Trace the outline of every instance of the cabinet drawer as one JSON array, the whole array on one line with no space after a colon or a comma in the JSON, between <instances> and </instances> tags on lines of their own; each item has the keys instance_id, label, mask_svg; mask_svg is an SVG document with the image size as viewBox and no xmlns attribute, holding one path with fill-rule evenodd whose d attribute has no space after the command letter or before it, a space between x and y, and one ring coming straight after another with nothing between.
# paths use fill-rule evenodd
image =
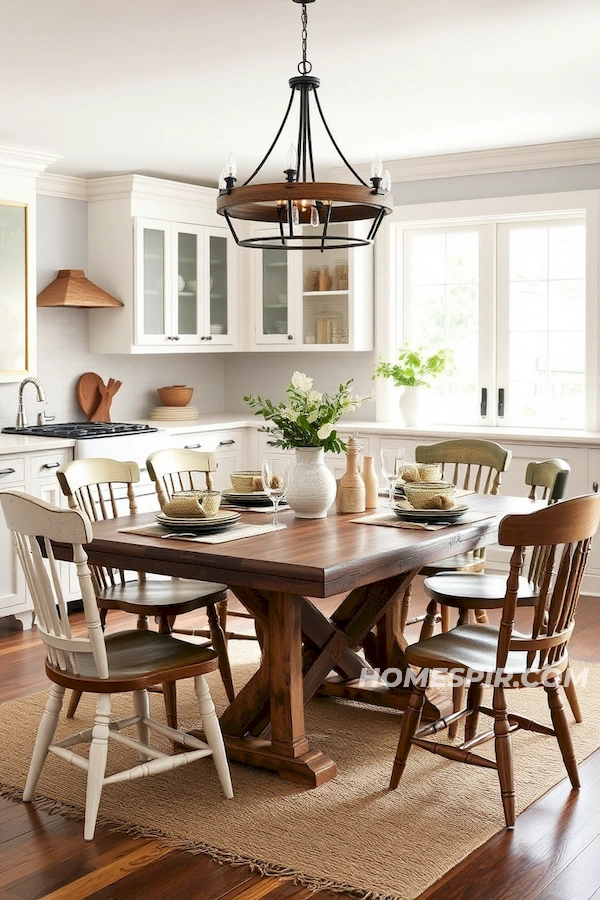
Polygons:
<instances>
[{"instance_id":1,"label":"cabinet drawer","mask_svg":"<svg viewBox=\"0 0 600 900\"><path fill-rule=\"evenodd\" d=\"M0 488L16 483L22 483L25 478L25 461L23 457L6 457L2 456L0 459Z\"/></svg>"},{"instance_id":2,"label":"cabinet drawer","mask_svg":"<svg viewBox=\"0 0 600 900\"><path fill-rule=\"evenodd\" d=\"M72 450L68 448L58 448L56 449L30 455L31 478L36 479L48 477L55 473L58 468L68 462L72 459Z\"/></svg>"},{"instance_id":3,"label":"cabinet drawer","mask_svg":"<svg viewBox=\"0 0 600 900\"><path fill-rule=\"evenodd\" d=\"M241 430L235 430L224 432L196 432L192 433L175 435L174 439L178 445L187 449L196 449L208 452L218 453L223 452L229 452L233 450L242 448L242 434Z\"/></svg>"}]
</instances>

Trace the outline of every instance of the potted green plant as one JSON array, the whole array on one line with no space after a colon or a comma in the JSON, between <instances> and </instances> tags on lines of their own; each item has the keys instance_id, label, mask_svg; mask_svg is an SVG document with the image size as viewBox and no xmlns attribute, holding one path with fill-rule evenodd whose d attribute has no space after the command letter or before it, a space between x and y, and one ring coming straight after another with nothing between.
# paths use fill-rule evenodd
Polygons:
<instances>
[{"instance_id":1,"label":"potted green plant","mask_svg":"<svg viewBox=\"0 0 600 900\"><path fill-rule=\"evenodd\" d=\"M422 346L412 349L407 344L398 351L397 360L392 363L379 358L373 379L380 377L392 379L395 386L404 389L400 398L400 408L407 426L411 426L421 424L425 406L424 399L424 390L430 388L432 380L445 372L453 371L454 365L452 351L447 348L441 348L430 352Z\"/></svg>"}]
</instances>

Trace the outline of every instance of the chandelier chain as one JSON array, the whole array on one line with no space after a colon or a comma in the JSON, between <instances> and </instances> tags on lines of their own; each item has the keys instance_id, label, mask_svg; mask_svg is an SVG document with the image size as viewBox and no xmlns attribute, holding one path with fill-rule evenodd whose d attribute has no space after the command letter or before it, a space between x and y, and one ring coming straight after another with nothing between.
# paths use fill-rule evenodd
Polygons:
<instances>
[{"instance_id":1,"label":"chandelier chain","mask_svg":"<svg viewBox=\"0 0 600 900\"><path fill-rule=\"evenodd\" d=\"M302 11L301 15L302 27L302 62L298 64L298 71L303 75L309 74L312 70L312 63L307 60L307 36L308 16L306 4L302 2Z\"/></svg>"}]
</instances>

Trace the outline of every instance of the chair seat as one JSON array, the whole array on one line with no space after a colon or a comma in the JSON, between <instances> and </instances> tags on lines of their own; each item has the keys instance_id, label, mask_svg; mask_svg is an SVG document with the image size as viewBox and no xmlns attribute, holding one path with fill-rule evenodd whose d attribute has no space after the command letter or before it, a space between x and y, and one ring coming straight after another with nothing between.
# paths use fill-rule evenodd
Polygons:
<instances>
[{"instance_id":1,"label":"chair seat","mask_svg":"<svg viewBox=\"0 0 600 900\"><path fill-rule=\"evenodd\" d=\"M154 615L175 616L198 608L209 603L216 603L227 598L227 588L226 584L182 579L176 579L165 581L148 579L144 581L137 580L105 588L97 593L97 600L100 608L106 603L108 608L117 608L140 615Z\"/></svg>"},{"instance_id":2,"label":"chair seat","mask_svg":"<svg viewBox=\"0 0 600 900\"><path fill-rule=\"evenodd\" d=\"M430 598L447 606L477 609L487 609L502 608L506 590L506 576L501 575L478 573L443 573L425 579L424 586L425 591ZM519 577L518 605L533 605L537 597L537 590L524 576Z\"/></svg>"},{"instance_id":3,"label":"chair seat","mask_svg":"<svg viewBox=\"0 0 600 900\"><path fill-rule=\"evenodd\" d=\"M492 625L461 625L447 632L443 632L409 646L406 651L406 659L409 664L420 667L451 669L462 672L468 669L482 674L495 672L499 630ZM507 674L519 673L527 671L527 655L525 651L511 651L508 656L507 664L505 670Z\"/></svg>"},{"instance_id":4,"label":"chair seat","mask_svg":"<svg viewBox=\"0 0 600 900\"><path fill-rule=\"evenodd\" d=\"M80 674L75 674L46 663L46 671L51 680L63 686L82 691L84 683L89 690L99 693L139 690L171 680L174 676L179 679L213 671L218 668L218 656L211 646L201 646L152 631L129 630L105 636L105 640L110 678L104 679L98 677L91 654L76 654Z\"/></svg>"}]
</instances>

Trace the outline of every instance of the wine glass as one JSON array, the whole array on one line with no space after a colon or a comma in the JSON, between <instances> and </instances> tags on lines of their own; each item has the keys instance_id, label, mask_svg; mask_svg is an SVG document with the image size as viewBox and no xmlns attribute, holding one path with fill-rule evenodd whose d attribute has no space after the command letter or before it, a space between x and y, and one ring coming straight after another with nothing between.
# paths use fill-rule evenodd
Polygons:
<instances>
[{"instance_id":1,"label":"wine glass","mask_svg":"<svg viewBox=\"0 0 600 900\"><path fill-rule=\"evenodd\" d=\"M392 447L382 447L380 450L380 459L381 471L388 483L389 497L389 503L390 507L394 507L395 503L394 495L396 485L401 473L401 466L404 460L405 454L404 448Z\"/></svg>"},{"instance_id":2,"label":"wine glass","mask_svg":"<svg viewBox=\"0 0 600 900\"><path fill-rule=\"evenodd\" d=\"M262 475L263 487L265 492L271 500L274 506L274 514L272 522L273 525L279 525L278 516L278 510L279 504L284 497L286 491L289 485L290 462L285 459L268 458L263 460L262 471Z\"/></svg>"}]
</instances>

